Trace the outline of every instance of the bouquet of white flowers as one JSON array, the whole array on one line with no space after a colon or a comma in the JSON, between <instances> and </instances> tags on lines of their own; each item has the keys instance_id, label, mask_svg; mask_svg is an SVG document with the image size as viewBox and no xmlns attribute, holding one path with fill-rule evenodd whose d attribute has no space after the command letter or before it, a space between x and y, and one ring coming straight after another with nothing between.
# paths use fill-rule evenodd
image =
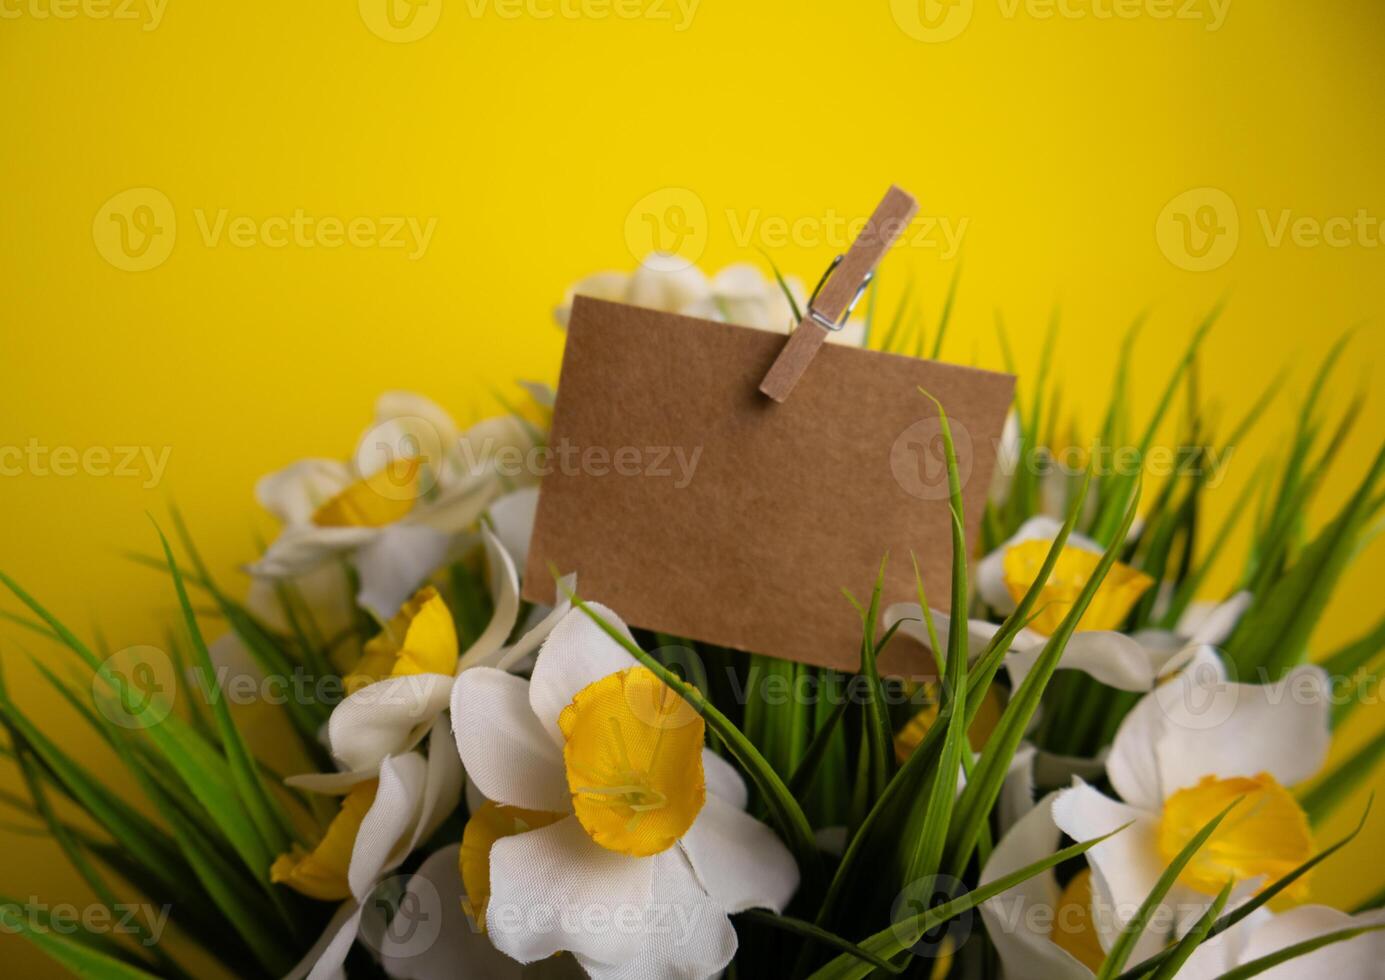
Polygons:
<instances>
[{"instance_id":1,"label":"bouquet of white flowers","mask_svg":"<svg viewBox=\"0 0 1385 980\"><path fill-rule=\"evenodd\" d=\"M1094 430L1066 417L1049 358L1021 385L982 525L982 552L969 556L957 521L950 602L934 609L920 580L916 602L885 605L879 582L852 583L862 626L857 676L628 628L615 610L584 600L579 568L562 569L554 608L526 604L519 587L536 508L537 480L501 463L546 442L553 392L529 383L505 415L463 428L423 396L388 393L350 460L306 459L262 479L256 495L283 528L252 564L243 600L212 578L178 513L171 515L184 555L135 556L167 573L182 612L164 650L108 651L79 637L5 573L0 578L24 609L5 615L65 650L68 664L34 663L133 776L145 799L125 800L0 685L0 725L30 797L0 796L32 832L51 834L105 904L128 892L166 909L171 936L143 927L125 938L58 930L25 904L4 898L0 918L80 977L191 977L210 959L235 976L457 978L571 974L603 978L803 977L1122 978L1376 975L1385 952L1385 894L1352 913L1304 902L1312 868L1351 841L1317 842L1313 830L1373 775L1385 738L1325 771L1333 730L1365 701L1351 686L1385 654L1385 623L1363 624L1360 639L1334 652L1313 649L1313 634L1346 567L1379 525L1385 453L1320 526L1306 518L1360 405L1331 420L1321 404L1341 344L1311 382L1284 458L1261 464L1225 523L1210 523L1204 498L1279 383L1226 430L1197 398L1196 360L1208 317L1146 419L1130 417L1138 325L1126 336L1108 407ZM765 329L787 330L805 297L799 282L738 265L713 277L661 262L580 282L574 292ZM953 302L929 331L908 306L878 317L873 292L864 315L833 338L911 356L939 355ZM1236 521L1253 524L1234 589L1204 602L1212 562L1224 560ZM882 677L878 656L890 643L920 644L937 668L929 678ZM1181 392L1189 395L1176 452L1158 439ZM943 428L957 517L962 507L944 405Z\"/></svg>"}]
</instances>

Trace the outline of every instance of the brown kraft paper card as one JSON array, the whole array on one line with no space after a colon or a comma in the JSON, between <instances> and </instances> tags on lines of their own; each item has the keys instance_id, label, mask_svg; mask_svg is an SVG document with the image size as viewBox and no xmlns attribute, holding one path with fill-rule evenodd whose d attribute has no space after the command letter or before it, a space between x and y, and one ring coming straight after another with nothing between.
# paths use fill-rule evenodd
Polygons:
<instances>
[{"instance_id":1,"label":"brown kraft paper card","mask_svg":"<svg viewBox=\"0 0 1385 980\"><path fill-rule=\"evenodd\" d=\"M910 552L916 554L932 606L947 608L951 578L951 536L947 483L937 410L919 388L938 398L948 413L958 454L967 538L973 550L1015 379L1008 375L832 344L824 346L787 400L779 405L756 390L786 340L779 334L580 297L572 309L524 588L526 599L551 605L556 595L552 569L577 573L580 596L607 604L632 625L689 639L845 671L858 669L862 622L842 590L868 600L883 555L889 554L883 602L917 601ZM924 650L892 642L881 668L900 674L930 674Z\"/></svg>"}]
</instances>

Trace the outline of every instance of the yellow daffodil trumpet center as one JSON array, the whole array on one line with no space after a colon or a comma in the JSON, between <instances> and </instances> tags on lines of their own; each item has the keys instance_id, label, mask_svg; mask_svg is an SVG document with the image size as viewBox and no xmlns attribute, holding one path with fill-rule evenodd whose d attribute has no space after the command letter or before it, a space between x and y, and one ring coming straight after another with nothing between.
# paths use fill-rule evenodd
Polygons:
<instances>
[{"instance_id":1,"label":"yellow daffodil trumpet center","mask_svg":"<svg viewBox=\"0 0 1385 980\"><path fill-rule=\"evenodd\" d=\"M393 460L375 473L348 486L319 506L310 519L318 527L382 527L399 521L410 513L418 497L418 488L423 461L415 456Z\"/></svg>"},{"instance_id":2,"label":"yellow daffodil trumpet center","mask_svg":"<svg viewBox=\"0 0 1385 980\"><path fill-rule=\"evenodd\" d=\"M483 933L486 927L486 911L490 896L490 854L493 845L500 839L544 827L563 818L564 814L530 810L486 802L471 815L465 828L459 854L459 866L466 896L465 911Z\"/></svg>"},{"instance_id":3,"label":"yellow daffodil trumpet center","mask_svg":"<svg viewBox=\"0 0 1385 980\"><path fill-rule=\"evenodd\" d=\"M389 677L431 673L451 675L455 672L459 656L456 629L450 611L435 588L428 586L416 593L386 625L382 633L366 642L362 656L356 667L344 680L346 691L350 694L369 684Z\"/></svg>"},{"instance_id":4,"label":"yellow daffodil trumpet center","mask_svg":"<svg viewBox=\"0 0 1385 980\"><path fill-rule=\"evenodd\" d=\"M1095 973L1099 971L1106 957L1106 953L1101 944L1092 913L1091 869L1084 868L1072 878L1062 892L1057 905L1057 912L1050 936L1053 942Z\"/></svg>"},{"instance_id":5,"label":"yellow daffodil trumpet center","mask_svg":"<svg viewBox=\"0 0 1385 980\"><path fill-rule=\"evenodd\" d=\"M1180 881L1199 892L1216 895L1228 880L1242 881L1264 876L1267 886L1313 856L1313 845L1308 819L1292 794L1267 773L1252 778L1236 777L1223 780L1209 775L1194 786L1179 790L1166 799L1158 830L1158 846L1165 861L1171 861L1205 824L1236 800L1240 800L1182 872ZM1307 877L1298 879L1286 894L1299 900L1307 896Z\"/></svg>"},{"instance_id":6,"label":"yellow daffodil trumpet center","mask_svg":"<svg viewBox=\"0 0 1385 980\"><path fill-rule=\"evenodd\" d=\"M379 780L371 780L355 786L344 798L338 813L329 824L320 842L310 853L295 844L292 851L279 855L270 869L271 882L284 885L311 898L327 901L339 901L351 896L347 875L354 845L363 820L374 801Z\"/></svg>"},{"instance_id":7,"label":"yellow daffodil trumpet center","mask_svg":"<svg viewBox=\"0 0 1385 980\"><path fill-rule=\"evenodd\" d=\"M706 800L702 755L705 723L692 707L648 669L638 666L606 676L582 689L559 715L558 724L565 739L564 756L568 784L577 818L594 841L607 849L633 856L648 856L670 848L691 826Z\"/></svg>"},{"instance_id":8,"label":"yellow daffodil trumpet center","mask_svg":"<svg viewBox=\"0 0 1385 980\"><path fill-rule=\"evenodd\" d=\"M1050 575L1041 591L1035 608L1039 610L1029 627L1047 637L1056 631L1095 572L1101 559L1100 555L1074 547L1064 547ZM1081 630L1114 630L1120 626L1140 598L1154 583L1150 576L1121 563L1114 563L1092 599L1079 624ZM1007 590L1016 603L1021 600L1038 576L1052 543L1041 539L1033 539L1010 546L1003 555L1003 579Z\"/></svg>"}]
</instances>

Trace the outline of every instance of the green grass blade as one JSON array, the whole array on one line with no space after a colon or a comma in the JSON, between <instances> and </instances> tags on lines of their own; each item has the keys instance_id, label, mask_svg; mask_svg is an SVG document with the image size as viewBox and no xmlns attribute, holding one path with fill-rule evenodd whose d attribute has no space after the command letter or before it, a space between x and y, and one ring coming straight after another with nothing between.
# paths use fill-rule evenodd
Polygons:
<instances>
[{"instance_id":1,"label":"green grass blade","mask_svg":"<svg viewBox=\"0 0 1385 980\"><path fill-rule=\"evenodd\" d=\"M1377 767L1385 757L1385 732L1381 732L1353 753L1352 757L1328 774L1315 781L1300 797L1300 804L1314 826L1318 826L1333 814L1354 793L1368 784Z\"/></svg>"},{"instance_id":2,"label":"green grass blade","mask_svg":"<svg viewBox=\"0 0 1385 980\"><path fill-rule=\"evenodd\" d=\"M898 920L858 945L864 950L885 959L891 959L910 947L923 935L945 922L1049 869L1081 855L1126 828L1122 827L1109 834L1070 846L930 910ZM810 980L856 980L869 974L870 968L852 956L841 955L813 974Z\"/></svg>"},{"instance_id":3,"label":"green grass blade","mask_svg":"<svg viewBox=\"0 0 1385 980\"><path fill-rule=\"evenodd\" d=\"M1158 879L1153 889L1113 943L1095 980L1110 980L1124 968L1137 943L1160 905L1190 860L1212 835L1225 818L1242 800L1237 799L1206 824L1180 851Z\"/></svg>"},{"instance_id":4,"label":"green grass blade","mask_svg":"<svg viewBox=\"0 0 1385 980\"><path fill-rule=\"evenodd\" d=\"M1149 978L1149 980L1173 980L1196 949L1208 938L1208 934L1213 925L1224 909L1234 886L1234 880L1228 882L1217 896L1212 905L1199 919L1193 927L1170 951L1168 957Z\"/></svg>"},{"instance_id":5,"label":"green grass blade","mask_svg":"<svg viewBox=\"0 0 1385 980\"><path fill-rule=\"evenodd\" d=\"M1117 558L1124 537L1135 517L1139 498L1138 488L1114 537L1115 543L1108 546L1072 608L1045 645L1036 663L1020 686L1012 695L974 770L975 778L968 783L959 800L949 844L951 874L958 878L969 862L980 834L981 825L987 820L997 798L1013 757L1038 707L1044 690L1050 681L1068 641Z\"/></svg>"},{"instance_id":6,"label":"green grass blade","mask_svg":"<svg viewBox=\"0 0 1385 980\"><path fill-rule=\"evenodd\" d=\"M832 947L875 968L896 976L904 970L821 927L802 920L774 914L764 910L752 909L737 914L738 919L758 923L790 933L813 942Z\"/></svg>"},{"instance_id":7,"label":"green grass blade","mask_svg":"<svg viewBox=\"0 0 1385 980\"><path fill-rule=\"evenodd\" d=\"M1364 827L1371 808L1369 803L1362 814L1357 826L1351 833L1259 892L1254 896L1217 920L1207 934L1209 939L1229 929L1269 903L1316 867L1354 841ZM1116 980L1138 980L1161 965L1172 954L1172 949L1165 949L1122 973Z\"/></svg>"},{"instance_id":8,"label":"green grass blade","mask_svg":"<svg viewBox=\"0 0 1385 980\"><path fill-rule=\"evenodd\" d=\"M261 843L260 848L243 852L241 856L248 858L262 851L269 851L268 860L287 847L291 838L289 819L265 787L255 762L233 721L225 698L217 696L213 702L213 711L233 786L242 805L239 809L248 814ZM216 673L166 536L156 523L156 529L167 561L197 666L206 678L214 678ZM266 881L268 874L268 862L258 870Z\"/></svg>"}]
</instances>

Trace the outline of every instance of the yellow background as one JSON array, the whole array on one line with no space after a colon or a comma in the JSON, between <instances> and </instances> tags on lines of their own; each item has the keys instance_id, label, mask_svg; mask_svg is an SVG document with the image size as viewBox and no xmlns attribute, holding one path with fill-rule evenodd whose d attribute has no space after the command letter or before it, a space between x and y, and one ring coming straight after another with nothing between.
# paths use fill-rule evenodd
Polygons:
<instances>
[{"instance_id":1,"label":"yellow background","mask_svg":"<svg viewBox=\"0 0 1385 980\"><path fill-rule=\"evenodd\" d=\"M967 223L952 358L997 364L992 317L1003 310L1022 365L1034 365L1049 307L1062 303L1061 369L1069 407L1091 414L1103 404L1119 332L1141 308L1152 312L1139 358L1138 401L1148 407L1196 319L1224 292L1231 306L1206 345L1204 387L1236 415L1286 362L1296 370L1216 495L1224 509L1260 454L1282 450L1309 366L1346 327L1364 322L1330 396L1335 406L1381 379L1384 248L1357 241L1345 247L1269 244L1259 216L1384 216L1381 44L1385 9L1371 0L1328 4L1234 0L1215 31L1204 0L1188 8L1201 19L1159 18L1160 0L1134 6L1135 18L1095 16L1113 7L1076 1L1048 19L1040 5L987 0L928 10L961 33L941 44L911 37L911 3L702 0L686 24L670 0L642 4L672 19L601 17L603 0L533 0L520 9L494 0L429 0L414 23L432 29L411 44L391 41L375 3L168 2L158 23L94 15L47 17L49 0L3 0L0 34L5 146L0 151L0 312L6 372L0 388L0 445L171 447L166 475L152 488L140 476L0 476L0 565L77 626L100 623L114 645L160 644L172 601L165 579L123 561L120 551L154 544L147 517L175 497L223 578L253 554L254 533L270 530L250 499L255 477L303 455L345 456L383 388L416 388L466 417L493 404L491 390L517 377L554 379L563 339L549 317L568 283L593 270L634 265L626 217L650 193L698 202L703 267L761 259L755 245L810 282L837 249L823 215L862 216L891 181L917 192L926 214ZM227 215L437 218L436 233L420 259L391 248L208 245L196 221ZM1160 250L1155 227L1166 204L1189 188L1224 192L1239 211L1239 245L1218 269L1188 272ZM166 261L144 272L123 271L102 258L93 224L113 194L154 187L171 202L178 228ZM52 845L3 834L3 893L83 900L85 893ZM79 750L92 743L37 683L22 650L55 656L42 642L4 625L0 649L17 695ZM1316 643L1324 651L1378 618L1385 550L1365 553ZM896 250L881 276L886 307L911 276L934 316L956 261L922 245ZM1368 841L1317 878L1320 896L1349 903L1385 885L1371 858L1385 834L1385 808L1377 808ZM1385 428L1384 400L1373 394L1347 463L1330 478L1325 502L1339 502ZM753 221L815 219L787 244L740 234ZM19 939L1 938L0 953L16 976L48 970ZM1385 718L1375 705L1344 736L1355 743Z\"/></svg>"}]
</instances>

